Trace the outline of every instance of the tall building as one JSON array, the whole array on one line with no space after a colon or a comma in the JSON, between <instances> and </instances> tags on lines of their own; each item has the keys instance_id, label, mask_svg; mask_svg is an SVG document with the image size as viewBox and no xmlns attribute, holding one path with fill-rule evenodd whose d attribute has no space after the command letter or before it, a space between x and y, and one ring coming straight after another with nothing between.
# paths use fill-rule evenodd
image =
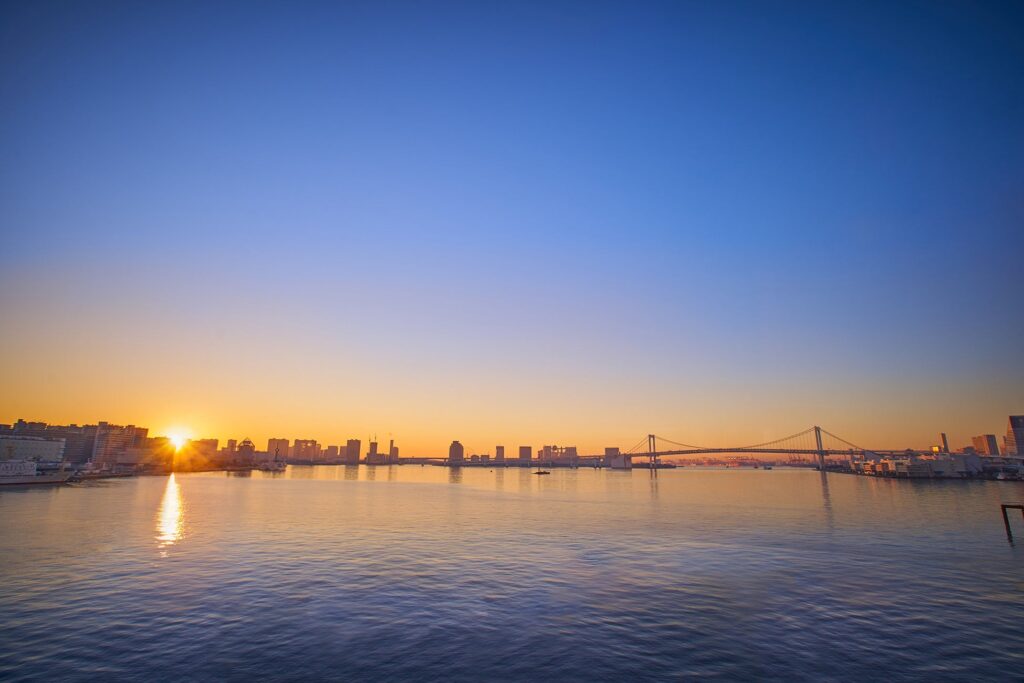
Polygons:
<instances>
[{"instance_id":1,"label":"tall building","mask_svg":"<svg viewBox=\"0 0 1024 683\"><path fill-rule=\"evenodd\" d=\"M972 441L973 447L978 454L995 456L1000 454L997 439L994 434L987 434L972 437Z\"/></svg>"},{"instance_id":2,"label":"tall building","mask_svg":"<svg viewBox=\"0 0 1024 683\"><path fill-rule=\"evenodd\" d=\"M306 440L302 439L296 439L292 448L292 458L296 460L311 462L317 461L320 457L320 447L317 441L310 439Z\"/></svg>"},{"instance_id":3,"label":"tall building","mask_svg":"<svg viewBox=\"0 0 1024 683\"><path fill-rule=\"evenodd\" d=\"M278 458L276 459L284 460L288 458L290 454L289 443L289 439L275 438L268 439L267 454L271 459Z\"/></svg>"},{"instance_id":4,"label":"tall building","mask_svg":"<svg viewBox=\"0 0 1024 683\"><path fill-rule=\"evenodd\" d=\"M323 454L325 460L333 461L337 460L339 453L339 447L335 445L329 445L324 449Z\"/></svg>"},{"instance_id":5,"label":"tall building","mask_svg":"<svg viewBox=\"0 0 1024 683\"><path fill-rule=\"evenodd\" d=\"M1008 424L1005 442L1007 455L1024 455L1024 415L1011 415L1008 420Z\"/></svg>"},{"instance_id":6,"label":"tall building","mask_svg":"<svg viewBox=\"0 0 1024 683\"><path fill-rule=\"evenodd\" d=\"M940 444L942 453L949 453L950 451L949 447L948 442L947 434L943 432L944 433L940 433Z\"/></svg>"},{"instance_id":7,"label":"tall building","mask_svg":"<svg viewBox=\"0 0 1024 683\"><path fill-rule=\"evenodd\" d=\"M105 422L99 422L91 459L95 464L116 464L118 456L124 453L128 448L145 446L148 433L148 429L131 425L125 426L111 425Z\"/></svg>"},{"instance_id":8,"label":"tall building","mask_svg":"<svg viewBox=\"0 0 1024 683\"><path fill-rule=\"evenodd\" d=\"M449 455L448 460L450 464L461 464L464 460L464 446L457 440L452 442L449 449Z\"/></svg>"},{"instance_id":9,"label":"tall building","mask_svg":"<svg viewBox=\"0 0 1024 683\"><path fill-rule=\"evenodd\" d=\"M393 438L389 444L388 463L394 464L398 464L398 447L395 446Z\"/></svg>"},{"instance_id":10,"label":"tall building","mask_svg":"<svg viewBox=\"0 0 1024 683\"><path fill-rule=\"evenodd\" d=\"M361 441L357 439L348 439L345 449L345 462L348 464L358 464L360 459L361 451Z\"/></svg>"},{"instance_id":11,"label":"tall building","mask_svg":"<svg viewBox=\"0 0 1024 683\"><path fill-rule=\"evenodd\" d=\"M500 446L496 446L495 453L495 461L498 463L504 463L505 459L505 451L504 446L498 445Z\"/></svg>"},{"instance_id":12,"label":"tall building","mask_svg":"<svg viewBox=\"0 0 1024 683\"><path fill-rule=\"evenodd\" d=\"M229 439L226 446L226 450L228 453L232 453L236 452L238 448L238 444L237 440L233 439Z\"/></svg>"},{"instance_id":13,"label":"tall building","mask_svg":"<svg viewBox=\"0 0 1024 683\"><path fill-rule=\"evenodd\" d=\"M366 458L367 464L381 464L382 460L378 452L378 441L370 441L368 447L368 452Z\"/></svg>"},{"instance_id":14,"label":"tall building","mask_svg":"<svg viewBox=\"0 0 1024 683\"><path fill-rule=\"evenodd\" d=\"M519 460L521 464L530 464L532 457L532 447L528 446L519 446Z\"/></svg>"}]
</instances>

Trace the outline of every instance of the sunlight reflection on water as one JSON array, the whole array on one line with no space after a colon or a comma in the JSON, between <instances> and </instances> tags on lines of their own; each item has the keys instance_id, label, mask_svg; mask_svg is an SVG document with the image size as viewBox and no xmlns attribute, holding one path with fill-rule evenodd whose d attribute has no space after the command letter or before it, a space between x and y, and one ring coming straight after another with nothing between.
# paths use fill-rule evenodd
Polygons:
<instances>
[{"instance_id":1,"label":"sunlight reflection on water","mask_svg":"<svg viewBox=\"0 0 1024 683\"><path fill-rule=\"evenodd\" d=\"M172 545L182 537L184 528L184 507L180 488L173 473L168 478L157 516L156 525L156 538L159 547L163 548Z\"/></svg>"}]
</instances>

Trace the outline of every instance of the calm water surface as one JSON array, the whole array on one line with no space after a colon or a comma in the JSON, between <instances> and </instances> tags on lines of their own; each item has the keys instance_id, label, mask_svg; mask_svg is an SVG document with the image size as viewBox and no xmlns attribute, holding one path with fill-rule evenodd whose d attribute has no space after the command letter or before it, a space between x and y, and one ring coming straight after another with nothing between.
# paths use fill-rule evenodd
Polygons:
<instances>
[{"instance_id":1,"label":"calm water surface","mask_svg":"<svg viewBox=\"0 0 1024 683\"><path fill-rule=\"evenodd\" d=\"M1007 543L997 504L1024 498L1024 484L1008 482L898 482L797 470L739 471L685 469L660 473L556 470L548 477L532 476L529 471L406 467L292 467L285 474L180 474L0 493L0 678L7 680L246 680L256 678L299 680L674 680L696 676L751 680L1024 680L1024 523L1015 518L1021 545Z\"/></svg>"}]
</instances>

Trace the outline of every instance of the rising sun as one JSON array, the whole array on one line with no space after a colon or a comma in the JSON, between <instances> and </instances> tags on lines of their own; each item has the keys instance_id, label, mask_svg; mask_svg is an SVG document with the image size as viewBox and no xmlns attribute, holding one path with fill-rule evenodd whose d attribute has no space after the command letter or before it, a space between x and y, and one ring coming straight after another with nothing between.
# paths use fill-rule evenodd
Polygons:
<instances>
[{"instance_id":1,"label":"rising sun","mask_svg":"<svg viewBox=\"0 0 1024 683\"><path fill-rule=\"evenodd\" d=\"M186 443L187 439L184 435L180 434L171 434L167 437L176 450L180 450Z\"/></svg>"}]
</instances>

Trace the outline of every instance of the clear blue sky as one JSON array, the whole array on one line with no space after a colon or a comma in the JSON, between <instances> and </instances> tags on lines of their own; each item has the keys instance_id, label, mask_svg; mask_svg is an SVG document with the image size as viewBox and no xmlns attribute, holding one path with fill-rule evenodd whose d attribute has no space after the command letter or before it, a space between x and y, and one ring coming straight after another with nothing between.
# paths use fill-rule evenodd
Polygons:
<instances>
[{"instance_id":1,"label":"clear blue sky","mask_svg":"<svg viewBox=\"0 0 1024 683\"><path fill-rule=\"evenodd\" d=\"M959 436L1002 430L1007 412L1024 412L1024 11L1020 3L915 2L799 3L172 3L5 3L0 11L0 310L6 379L0 418L101 419L187 425L215 436L311 436L328 442L371 431L400 433L415 450L441 451L452 437L473 441L616 443L652 431L690 441L787 433L818 422L851 439L919 445L942 427Z\"/></svg>"}]
</instances>

